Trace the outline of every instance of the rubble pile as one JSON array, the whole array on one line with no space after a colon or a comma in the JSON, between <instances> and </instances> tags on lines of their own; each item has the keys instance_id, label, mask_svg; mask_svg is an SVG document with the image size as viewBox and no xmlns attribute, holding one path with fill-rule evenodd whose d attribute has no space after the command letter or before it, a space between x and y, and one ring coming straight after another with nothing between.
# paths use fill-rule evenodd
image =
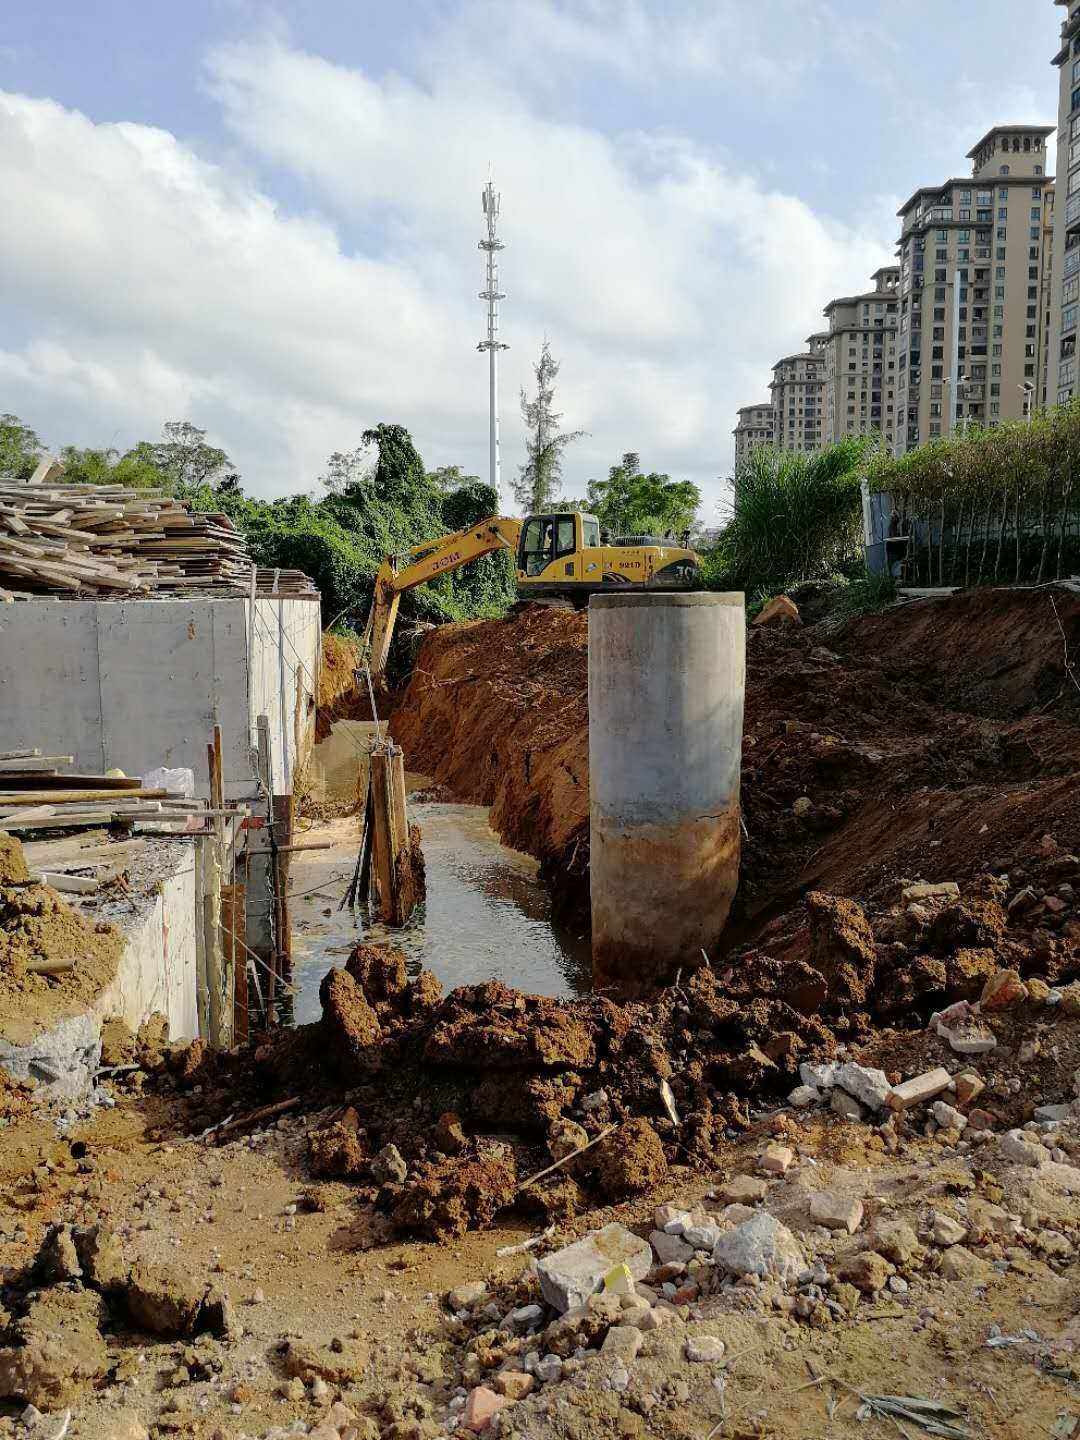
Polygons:
<instances>
[{"instance_id":1,"label":"rubble pile","mask_svg":"<svg viewBox=\"0 0 1080 1440\"><path fill-rule=\"evenodd\" d=\"M410 978L403 955L391 947L361 945L322 985L322 1023L267 1045L259 1054L262 1083L284 1092L314 1074L349 1102L310 1136L311 1173L365 1183L401 1232L440 1238L489 1224L511 1205L559 1222L592 1206L650 1192L675 1165L709 1166L719 1146L783 1105L796 1115L826 1106L844 1119L882 1126L886 1141L917 1115L934 1128L993 1133L1034 1119L1027 1098L1034 1078L1051 1091L1080 1016L1080 957L1075 920L1047 930L1071 910L1048 908L1040 883L1080 866L1047 841L1043 869L1023 877L1031 898L1019 906L1003 878L989 875L972 885L896 883L894 903L866 909L853 900L812 891L800 909L774 921L762 942L728 958L722 971L704 966L642 1005L595 995L568 1002L519 993L495 981L446 995L430 972ZM556 1170L533 1184L525 1181L551 1164Z\"/></svg>"}]
</instances>

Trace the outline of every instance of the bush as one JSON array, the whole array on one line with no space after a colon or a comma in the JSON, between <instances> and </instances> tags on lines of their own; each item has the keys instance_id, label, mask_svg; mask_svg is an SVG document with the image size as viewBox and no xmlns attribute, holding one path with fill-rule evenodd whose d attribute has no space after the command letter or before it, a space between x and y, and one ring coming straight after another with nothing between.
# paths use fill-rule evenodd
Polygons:
<instances>
[{"instance_id":1,"label":"bush","mask_svg":"<svg viewBox=\"0 0 1080 1440\"><path fill-rule=\"evenodd\" d=\"M856 437L815 454L778 451L766 446L755 450L738 463L733 481L733 516L722 531L713 550L704 557L703 582L707 588L774 592L795 581L824 578L842 567L851 565L861 546L861 479L875 443L870 437Z\"/></svg>"}]
</instances>

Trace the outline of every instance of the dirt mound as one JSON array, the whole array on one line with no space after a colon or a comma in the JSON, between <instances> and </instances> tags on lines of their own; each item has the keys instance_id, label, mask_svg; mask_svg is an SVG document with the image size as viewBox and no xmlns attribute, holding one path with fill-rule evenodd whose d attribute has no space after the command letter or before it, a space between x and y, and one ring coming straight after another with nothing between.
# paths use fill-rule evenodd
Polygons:
<instances>
[{"instance_id":1,"label":"dirt mound","mask_svg":"<svg viewBox=\"0 0 1080 1440\"><path fill-rule=\"evenodd\" d=\"M841 637L845 655L870 656L885 675L893 674L909 683L917 677L929 702L1000 719L1037 713L1055 703L1075 721L1080 719L1080 692L1071 686L1062 664L1067 653L1074 661L1080 653L1080 593L1059 586L1034 591L995 589L969 590L945 599L923 600L858 620Z\"/></svg>"},{"instance_id":2,"label":"dirt mound","mask_svg":"<svg viewBox=\"0 0 1080 1440\"><path fill-rule=\"evenodd\" d=\"M601 1142L573 1160L572 1170L526 1187L521 1197L545 1222L587 1204L618 1202L660 1183L670 1165L709 1165L721 1140L752 1124L751 1106L776 1105L798 1085L802 1063L889 1054L891 1070L904 1045L936 1065L947 1042L924 1028L931 1015L959 1001L985 1000L978 1023L1011 1036L1017 1006L1045 1007L1055 987L1080 974L1080 858L1047 844L1021 883L986 874L966 888L893 885L888 899L864 907L850 898L814 892L718 969L704 967L643 1003L618 1004L597 994L566 1003L518 992L494 981L441 995L425 976L409 980L399 951L359 946L343 970L332 970L323 984L324 1021L310 1033L276 1038L260 1052L264 1075L291 1094L319 1079L356 1107L331 1119L309 1142L312 1171L369 1183L400 1230L438 1239L488 1221L518 1194L516 1175L536 1173L589 1140ZM1030 1119L1020 1088L1001 1090L995 1102L1011 1124ZM1059 996L1061 1014L1080 1010L1080 987ZM397 1147L392 1169L376 1164L387 1144ZM910 1029L902 1044L889 1039L890 1024Z\"/></svg>"},{"instance_id":3,"label":"dirt mound","mask_svg":"<svg viewBox=\"0 0 1080 1440\"><path fill-rule=\"evenodd\" d=\"M0 832L0 884L23 882L29 879L29 871L26 865L21 844L18 839L5 832Z\"/></svg>"},{"instance_id":4,"label":"dirt mound","mask_svg":"<svg viewBox=\"0 0 1080 1440\"><path fill-rule=\"evenodd\" d=\"M88 1002L114 978L122 949L120 932L104 922L92 926L47 885L22 883L0 886L0 1033L9 1024L39 1026ZM52 973L34 973L39 966L55 967Z\"/></svg>"}]
</instances>

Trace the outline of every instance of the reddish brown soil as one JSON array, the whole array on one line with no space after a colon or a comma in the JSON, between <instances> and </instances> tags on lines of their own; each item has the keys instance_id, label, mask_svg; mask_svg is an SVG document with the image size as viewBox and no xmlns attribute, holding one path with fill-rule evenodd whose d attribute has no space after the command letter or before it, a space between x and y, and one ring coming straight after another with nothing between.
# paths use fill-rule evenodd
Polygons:
<instances>
[{"instance_id":1,"label":"reddish brown soil","mask_svg":"<svg viewBox=\"0 0 1080 1440\"><path fill-rule=\"evenodd\" d=\"M1061 588L1037 591L985 591L917 603L854 621L837 634L817 626L749 631L742 799L746 828L740 891L724 945L740 944L811 887L864 896L898 874L963 881L992 865L1014 867L1048 830L1066 851L1080 848L1080 695L1065 668L1065 656L1080 657L1080 596ZM530 607L513 619L441 628L428 636L391 724L413 768L429 774L463 799L492 806L492 824L509 844L538 856L558 901L587 907L588 838L587 616ZM811 808L797 816L792 806L804 796Z\"/></svg>"}]
</instances>

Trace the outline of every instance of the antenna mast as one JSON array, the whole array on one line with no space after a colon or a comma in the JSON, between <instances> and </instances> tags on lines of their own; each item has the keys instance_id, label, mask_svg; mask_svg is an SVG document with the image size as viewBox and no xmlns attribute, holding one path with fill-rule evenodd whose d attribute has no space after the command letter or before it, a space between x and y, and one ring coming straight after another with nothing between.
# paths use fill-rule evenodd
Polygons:
<instances>
[{"instance_id":1,"label":"antenna mast","mask_svg":"<svg viewBox=\"0 0 1080 1440\"><path fill-rule=\"evenodd\" d=\"M490 179L482 194L482 207L487 223L487 237L479 242L479 248L487 254L485 290L478 297L487 301L487 338L479 343L478 350L489 352L489 388L490 392L489 439L490 482L501 502L498 394L498 353L509 348L498 340L499 302L506 297L498 289L498 252L504 248L497 236L497 225L500 209L501 198Z\"/></svg>"}]
</instances>

